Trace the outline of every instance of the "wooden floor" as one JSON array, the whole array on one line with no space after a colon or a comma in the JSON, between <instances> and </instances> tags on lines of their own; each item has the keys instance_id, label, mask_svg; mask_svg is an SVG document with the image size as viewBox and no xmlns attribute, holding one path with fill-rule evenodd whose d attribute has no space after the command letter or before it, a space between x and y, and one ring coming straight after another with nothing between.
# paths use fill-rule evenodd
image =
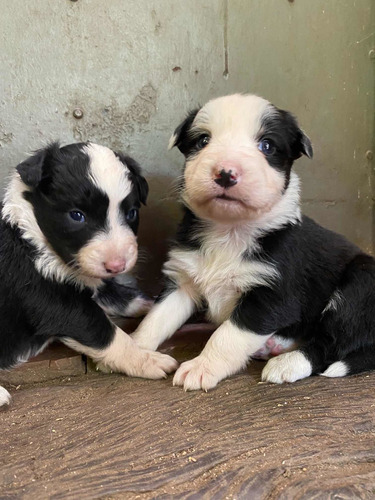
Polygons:
<instances>
[{"instance_id":1,"label":"wooden floor","mask_svg":"<svg viewBox=\"0 0 375 500\"><path fill-rule=\"evenodd\" d=\"M341 379L312 378L293 384L279 386L260 383L260 373L264 363L254 361L246 372L223 382L208 394L200 392L184 393L182 389L172 387L171 380L151 381L97 373L73 376L62 375L55 379L12 386L13 401L10 407L0 412L0 499L37 499L45 498L60 499L203 499L375 499L375 373ZM181 361L198 353L208 335L189 335L184 333L167 349Z\"/></svg>"}]
</instances>

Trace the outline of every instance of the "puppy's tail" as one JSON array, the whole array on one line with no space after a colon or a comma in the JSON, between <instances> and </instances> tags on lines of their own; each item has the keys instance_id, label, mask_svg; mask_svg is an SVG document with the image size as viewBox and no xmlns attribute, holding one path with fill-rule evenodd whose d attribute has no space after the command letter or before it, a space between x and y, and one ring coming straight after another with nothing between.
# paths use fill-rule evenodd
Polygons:
<instances>
[{"instance_id":1,"label":"puppy's tail","mask_svg":"<svg viewBox=\"0 0 375 500\"><path fill-rule=\"evenodd\" d=\"M9 405L11 400L11 396L7 390L1 386L0 387L0 407L4 405Z\"/></svg>"},{"instance_id":2,"label":"puppy's tail","mask_svg":"<svg viewBox=\"0 0 375 500\"><path fill-rule=\"evenodd\" d=\"M369 347L360 349L348 354L347 356L340 361L337 361L330 365L321 375L328 377L341 377L372 370L375 370L375 351L374 347L370 346Z\"/></svg>"}]
</instances>

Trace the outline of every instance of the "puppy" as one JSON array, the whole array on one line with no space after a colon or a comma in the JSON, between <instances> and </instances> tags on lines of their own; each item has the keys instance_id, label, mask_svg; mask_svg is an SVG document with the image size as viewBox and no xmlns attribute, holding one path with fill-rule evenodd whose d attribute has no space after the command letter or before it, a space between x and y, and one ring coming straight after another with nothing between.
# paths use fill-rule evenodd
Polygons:
<instances>
[{"instance_id":1,"label":"puppy","mask_svg":"<svg viewBox=\"0 0 375 500\"><path fill-rule=\"evenodd\" d=\"M205 308L209 319L216 324L217 328L198 357L182 364L174 376L174 383L188 390L211 389L221 380L243 369L251 357L290 350L295 342L299 342L299 348L270 359L263 370L262 380L275 383L292 382L315 374L337 377L375 368L375 260L343 237L323 228L300 212L299 178L291 169L294 161L304 154L311 159L313 152L311 143L292 115L257 96L236 94L212 100L202 108L191 112L176 130L170 141L170 147L177 146L186 158L181 194L185 213L164 269L167 285L158 302L141 324L134 337L140 347L154 349L167 338L198 308Z\"/></svg>"},{"instance_id":2,"label":"puppy","mask_svg":"<svg viewBox=\"0 0 375 500\"><path fill-rule=\"evenodd\" d=\"M90 143L73 144L61 148L55 143L38 152L18 166L5 193L0 222L0 369L8 369L37 354L53 339L58 339L74 349L91 357L101 368L149 378L160 378L176 368L176 362L168 356L140 349L131 338L111 322L105 312L116 315L133 315L147 311L148 303L136 289L114 281L114 277L131 270L137 259L137 242L138 214L141 203L146 203L148 187L136 162L130 158L105 147ZM0 406L10 402L10 395L4 388L0 388Z\"/></svg>"}]
</instances>

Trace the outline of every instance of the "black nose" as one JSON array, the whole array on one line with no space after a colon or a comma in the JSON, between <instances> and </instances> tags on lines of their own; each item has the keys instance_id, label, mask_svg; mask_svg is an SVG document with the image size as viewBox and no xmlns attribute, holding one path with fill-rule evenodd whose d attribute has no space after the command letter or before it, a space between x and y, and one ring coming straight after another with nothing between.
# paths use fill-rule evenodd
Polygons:
<instances>
[{"instance_id":1,"label":"black nose","mask_svg":"<svg viewBox=\"0 0 375 500\"><path fill-rule=\"evenodd\" d=\"M229 170L228 172L223 169L222 169L214 180L218 185L222 187L227 188L231 187L237 184L237 180L235 176L233 175L232 174L232 170Z\"/></svg>"}]
</instances>

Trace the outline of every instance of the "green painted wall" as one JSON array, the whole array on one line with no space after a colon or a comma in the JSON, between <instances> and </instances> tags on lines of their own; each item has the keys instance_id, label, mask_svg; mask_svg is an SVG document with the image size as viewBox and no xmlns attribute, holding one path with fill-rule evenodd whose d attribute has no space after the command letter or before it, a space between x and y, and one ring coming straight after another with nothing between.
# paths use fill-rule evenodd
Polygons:
<instances>
[{"instance_id":1,"label":"green painted wall","mask_svg":"<svg viewBox=\"0 0 375 500\"><path fill-rule=\"evenodd\" d=\"M89 139L127 152L140 161L150 181L152 190L149 207L144 213L140 239L151 255L143 268L155 275L166 248L165 240L173 233L179 211L173 196L172 181L179 174L183 161L178 151L166 152L169 135L188 109L215 96L239 91L259 93L279 106L293 111L315 146L315 160L300 159L296 168L303 181L304 210L326 226L342 232L367 250L372 251L374 235L373 197L374 161L369 152L374 150L374 106L375 52L375 3L371 0L158 0L12 0L0 0L0 175L2 179L31 150L39 147L49 140L60 138L63 143ZM167 220L155 224L152 218L155 210ZM72 115L75 108L83 109L83 118L79 120Z\"/></svg>"}]
</instances>

